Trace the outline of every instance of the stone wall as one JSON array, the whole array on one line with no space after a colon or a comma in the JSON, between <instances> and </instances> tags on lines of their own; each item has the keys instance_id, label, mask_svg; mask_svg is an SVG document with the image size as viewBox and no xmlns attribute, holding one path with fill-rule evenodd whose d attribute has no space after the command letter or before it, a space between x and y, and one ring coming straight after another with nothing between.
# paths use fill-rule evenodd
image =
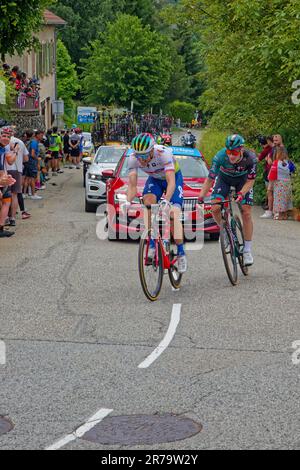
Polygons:
<instances>
[{"instance_id":1,"label":"stone wall","mask_svg":"<svg viewBox=\"0 0 300 470\"><path fill-rule=\"evenodd\" d=\"M45 122L44 118L37 113L35 112L29 113L31 112L19 112L12 115L11 120L12 123L17 126L17 135L21 135L27 130L40 129L45 131L46 130L45 126Z\"/></svg>"}]
</instances>

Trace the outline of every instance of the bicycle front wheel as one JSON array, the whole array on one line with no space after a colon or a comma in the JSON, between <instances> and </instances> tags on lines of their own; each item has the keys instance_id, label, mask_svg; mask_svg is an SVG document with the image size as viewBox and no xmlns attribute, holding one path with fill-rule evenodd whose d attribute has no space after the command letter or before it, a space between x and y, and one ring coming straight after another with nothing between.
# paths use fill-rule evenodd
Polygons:
<instances>
[{"instance_id":1,"label":"bicycle front wheel","mask_svg":"<svg viewBox=\"0 0 300 470\"><path fill-rule=\"evenodd\" d=\"M243 228L240 218L237 216L235 216L235 227L238 244L238 259L241 270L245 277L249 275L249 271L248 267L245 266L244 261L244 252L245 242Z\"/></svg>"},{"instance_id":2,"label":"bicycle front wheel","mask_svg":"<svg viewBox=\"0 0 300 470\"><path fill-rule=\"evenodd\" d=\"M237 260L235 252L235 246L229 228L226 226L221 230L220 237L221 246L223 258L227 274L230 281L233 286L236 286L238 281L238 277Z\"/></svg>"},{"instance_id":3,"label":"bicycle front wheel","mask_svg":"<svg viewBox=\"0 0 300 470\"><path fill-rule=\"evenodd\" d=\"M151 261L148 256L149 241L151 237L151 231L144 234L141 238L139 252L139 274L142 287L143 291L145 295L150 301L155 302L158 298L162 288L163 278L164 272L163 259L163 255L161 245L157 240L156 245L156 254Z\"/></svg>"}]
</instances>

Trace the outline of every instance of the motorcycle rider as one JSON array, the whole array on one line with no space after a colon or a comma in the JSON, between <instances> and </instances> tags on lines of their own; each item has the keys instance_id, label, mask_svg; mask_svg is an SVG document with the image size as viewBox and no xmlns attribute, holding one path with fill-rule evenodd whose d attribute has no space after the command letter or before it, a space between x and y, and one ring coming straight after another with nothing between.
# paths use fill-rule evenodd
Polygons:
<instances>
[{"instance_id":1,"label":"motorcycle rider","mask_svg":"<svg viewBox=\"0 0 300 470\"><path fill-rule=\"evenodd\" d=\"M195 134L194 136L190 130L188 130L186 134L181 139L184 146L194 148L196 147L196 143L197 139L196 140Z\"/></svg>"}]
</instances>

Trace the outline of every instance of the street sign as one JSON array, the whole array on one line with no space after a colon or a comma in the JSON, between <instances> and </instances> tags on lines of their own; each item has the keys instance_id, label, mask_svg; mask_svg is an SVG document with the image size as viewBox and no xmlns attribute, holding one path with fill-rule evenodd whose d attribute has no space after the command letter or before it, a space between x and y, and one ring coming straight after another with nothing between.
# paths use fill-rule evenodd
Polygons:
<instances>
[{"instance_id":1,"label":"street sign","mask_svg":"<svg viewBox=\"0 0 300 470\"><path fill-rule=\"evenodd\" d=\"M78 122L80 124L93 124L95 121L97 114L97 108L95 107L79 107L77 108Z\"/></svg>"},{"instance_id":2,"label":"street sign","mask_svg":"<svg viewBox=\"0 0 300 470\"><path fill-rule=\"evenodd\" d=\"M55 100L57 101L53 101L53 114L57 116L63 116L64 114L64 101L62 100Z\"/></svg>"}]
</instances>

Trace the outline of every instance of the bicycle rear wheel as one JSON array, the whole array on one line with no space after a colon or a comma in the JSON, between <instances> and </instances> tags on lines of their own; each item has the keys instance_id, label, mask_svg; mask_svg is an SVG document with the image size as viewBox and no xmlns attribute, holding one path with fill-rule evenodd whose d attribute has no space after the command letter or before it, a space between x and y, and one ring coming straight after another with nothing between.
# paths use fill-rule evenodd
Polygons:
<instances>
[{"instance_id":1,"label":"bicycle rear wheel","mask_svg":"<svg viewBox=\"0 0 300 470\"><path fill-rule=\"evenodd\" d=\"M173 288L178 290L181 286L182 279L183 275L178 272L178 266L176 262L174 265L172 265L168 272L170 281ZM175 246L171 246L170 255L170 263L173 263L177 256L175 253Z\"/></svg>"},{"instance_id":2,"label":"bicycle rear wheel","mask_svg":"<svg viewBox=\"0 0 300 470\"><path fill-rule=\"evenodd\" d=\"M226 225L221 231L220 236L221 246L223 258L227 274L230 281L233 286L236 286L238 281L238 276L237 261L235 252L235 248L231 233L228 227Z\"/></svg>"},{"instance_id":3,"label":"bicycle rear wheel","mask_svg":"<svg viewBox=\"0 0 300 470\"><path fill-rule=\"evenodd\" d=\"M162 288L163 277L164 273L163 258L162 249L160 244L157 240L156 245L156 250L157 254L152 261L147 259L147 254L149 242L151 235L151 231L145 232L140 241L139 256L139 274L142 287L145 295L150 301L155 302L158 298Z\"/></svg>"},{"instance_id":4,"label":"bicycle rear wheel","mask_svg":"<svg viewBox=\"0 0 300 470\"><path fill-rule=\"evenodd\" d=\"M237 216L235 216L236 232L236 234L238 242L238 259L240 267L241 270L245 277L249 275L249 271L248 267L245 266L244 261L244 252L245 242L243 228L240 218Z\"/></svg>"}]
</instances>

